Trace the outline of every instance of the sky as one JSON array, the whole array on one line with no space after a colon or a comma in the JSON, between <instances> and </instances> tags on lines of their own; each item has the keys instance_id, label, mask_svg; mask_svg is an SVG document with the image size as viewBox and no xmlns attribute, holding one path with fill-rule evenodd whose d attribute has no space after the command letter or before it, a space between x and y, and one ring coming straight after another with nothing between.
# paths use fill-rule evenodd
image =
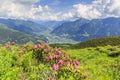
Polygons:
<instances>
[{"instance_id":1,"label":"sky","mask_svg":"<svg viewBox=\"0 0 120 80\"><path fill-rule=\"evenodd\" d=\"M33 20L44 20L42 21L51 20L55 20L59 21L64 20L73 20L79 18L94 19L110 17L120 17L120 0L0 0L0 18L9 18L16 19Z\"/></svg>"}]
</instances>

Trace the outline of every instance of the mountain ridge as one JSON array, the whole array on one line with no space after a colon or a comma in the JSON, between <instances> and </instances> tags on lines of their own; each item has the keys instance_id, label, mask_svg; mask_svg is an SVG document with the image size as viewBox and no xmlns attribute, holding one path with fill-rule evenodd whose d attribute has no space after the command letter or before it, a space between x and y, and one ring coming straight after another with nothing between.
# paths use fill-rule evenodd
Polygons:
<instances>
[{"instance_id":1,"label":"mountain ridge","mask_svg":"<svg viewBox=\"0 0 120 80\"><path fill-rule=\"evenodd\" d=\"M78 41L85 41L92 38L106 37L111 36L120 36L120 25L119 27L120 23L120 18L116 18L110 17L109 18L101 19L95 19L87 21L86 19L86 21L82 23L82 21L81 20L77 20L72 22L67 23L63 23L63 24L52 31L51 33L56 35L59 36L68 38ZM80 24L76 26L75 25L76 23L74 22L80 23L82 24ZM68 24L69 25L71 24L75 26L72 26L69 28ZM78 27L76 28L74 30L74 27Z\"/></svg>"}]
</instances>

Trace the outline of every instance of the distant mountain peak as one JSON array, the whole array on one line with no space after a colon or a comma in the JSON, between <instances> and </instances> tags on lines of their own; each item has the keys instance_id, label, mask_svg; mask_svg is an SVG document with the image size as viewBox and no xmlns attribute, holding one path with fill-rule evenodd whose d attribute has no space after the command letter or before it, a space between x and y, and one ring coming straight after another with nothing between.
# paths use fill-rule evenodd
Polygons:
<instances>
[{"instance_id":1,"label":"distant mountain peak","mask_svg":"<svg viewBox=\"0 0 120 80\"><path fill-rule=\"evenodd\" d=\"M68 38L78 41L83 41L93 38L105 37L110 36L120 36L120 18L110 17L108 18L103 19L99 19L87 20L82 18L78 19L75 21L64 23L56 28L57 29L53 30L52 34L55 34L59 36ZM87 33L87 36L84 35Z\"/></svg>"}]
</instances>

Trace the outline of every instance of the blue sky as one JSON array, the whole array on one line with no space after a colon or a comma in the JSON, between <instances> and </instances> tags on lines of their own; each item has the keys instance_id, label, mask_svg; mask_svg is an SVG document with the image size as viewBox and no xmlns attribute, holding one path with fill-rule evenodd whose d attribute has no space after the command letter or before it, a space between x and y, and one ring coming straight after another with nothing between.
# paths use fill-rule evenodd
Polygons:
<instances>
[{"instance_id":1,"label":"blue sky","mask_svg":"<svg viewBox=\"0 0 120 80\"><path fill-rule=\"evenodd\" d=\"M119 0L0 0L0 17L3 18L8 18L21 19L30 20L28 19L37 20L44 20L42 21L51 20L58 20L56 21L65 20L69 20L79 18L94 19L110 17L120 17L120 4Z\"/></svg>"},{"instance_id":2,"label":"blue sky","mask_svg":"<svg viewBox=\"0 0 120 80\"><path fill-rule=\"evenodd\" d=\"M42 5L43 6L47 5L51 7L60 7L58 8L65 7L69 7L75 4L84 3L88 4L86 3L90 4L89 3L93 1L91 0L39 0L41 1L37 2L37 5Z\"/></svg>"}]
</instances>

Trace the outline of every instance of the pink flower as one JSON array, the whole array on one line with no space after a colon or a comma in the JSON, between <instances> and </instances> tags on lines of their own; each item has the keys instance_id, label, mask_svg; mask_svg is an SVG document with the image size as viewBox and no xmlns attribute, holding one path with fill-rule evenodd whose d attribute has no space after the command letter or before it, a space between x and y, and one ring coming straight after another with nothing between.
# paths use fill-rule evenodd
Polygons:
<instances>
[{"instance_id":1,"label":"pink flower","mask_svg":"<svg viewBox=\"0 0 120 80\"><path fill-rule=\"evenodd\" d=\"M55 49L56 52L61 50L57 48L58 49Z\"/></svg>"},{"instance_id":2,"label":"pink flower","mask_svg":"<svg viewBox=\"0 0 120 80\"><path fill-rule=\"evenodd\" d=\"M46 53L47 53L47 49L44 49L43 52Z\"/></svg>"},{"instance_id":3,"label":"pink flower","mask_svg":"<svg viewBox=\"0 0 120 80\"><path fill-rule=\"evenodd\" d=\"M76 70L80 67L77 65L76 65L74 66L74 70Z\"/></svg>"},{"instance_id":4,"label":"pink flower","mask_svg":"<svg viewBox=\"0 0 120 80\"><path fill-rule=\"evenodd\" d=\"M47 47L48 45L49 44L45 43L44 46Z\"/></svg>"},{"instance_id":5,"label":"pink flower","mask_svg":"<svg viewBox=\"0 0 120 80\"><path fill-rule=\"evenodd\" d=\"M36 45L34 45L34 49L38 49L38 46Z\"/></svg>"},{"instance_id":6,"label":"pink flower","mask_svg":"<svg viewBox=\"0 0 120 80\"><path fill-rule=\"evenodd\" d=\"M39 44L38 43L37 48L40 48L43 47Z\"/></svg>"},{"instance_id":7,"label":"pink flower","mask_svg":"<svg viewBox=\"0 0 120 80\"><path fill-rule=\"evenodd\" d=\"M13 45L17 44L15 42L11 42L12 46Z\"/></svg>"},{"instance_id":8,"label":"pink flower","mask_svg":"<svg viewBox=\"0 0 120 80\"><path fill-rule=\"evenodd\" d=\"M59 60L58 64L61 66L63 65L63 60Z\"/></svg>"},{"instance_id":9,"label":"pink flower","mask_svg":"<svg viewBox=\"0 0 120 80\"><path fill-rule=\"evenodd\" d=\"M9 48L9 45L7 44L4 46L7 48Z\"/></svg>"},{"instance_id":10,"label":"pink flower","mask_svg":"<svg viewBox=\"0 0 120 80\"><path fill-rule=\"evenodd\" d=\"M66 66L69 66L70 64L70 62L68 60L66 63Z\"/></svg>"},{"instance_id":11,"label":"pink flower","mask_svg":"<svg viewBox=\"0 0 120 80\"><path fill-rule=\"evenodd\" d=\"M49 60L49 57L47 56L44 58L47 60Z\"/></svg>"},{"instance_id":12,"label":"pink flower","mask_svg":"<svg viewBox=\"0 0 120 80\"><path fill-rule=\"evenodd\" d=\"M66 55L65 54L64 58L67 59L70 57Z\"/></svg>"},{"instance_id":13,"label":"pink flower","mask_svg":"<svg viewBox=\"0 0 120 80\"><path fill-rule=\"evenodd\" d=\"M51 78L49 76L47 80L51 80Z\"/></svg>"},{"instance_id":14,"label":"pink flower","mask_svg":"<svg viewBox=\"0 0 120 80\"><path fill-rule=\"evenodd\" d=\"M6 44L10 45L10 42L6 42Z\"/></svg>"},{"instance_id":15,"label":"pink flower","mask_svg":"<svg viewBox=\"0 0 120 80\"><path fill-rule=\"evenodd\" d=\"M53 68L53 70L57 71L59 67L58 64L54 64L52 68Z\"/></svg>"},{"instance_id":16,"label":"pink flower","mask_svg":"<svg viewBox=\"0 0 120 80\"><path fill-rule=\"evenodd\" d=\"M59 56L62 52L61 51L57 51L57 53Z\"/></svg>"},{"instance_id":17,"label":"pink flower","mask_svg":"<svg viewBox=\"0 0 120 80\"><path fill-rule=\"evenodd\" d=\"M88 78L88 75L86 73L84 76L84 79Z\"/></svg>"},{"instance_id":18,"label":"pink flower","mask_svg":"<svg viewBox=\"0 0 120 80\"><path fill-rule=\"evenodd\" d=\"M58 59L60 56L61 55L55 55L54 58Z\"/></svg>"},{"instance_id":19,"label":"pink flower","mask_svg":"<svg viewBox=\"0 0 120 80\"><path fill-rule=\"evenodd\" d=\"M75 59L73 63L76 65L79 65L80 63L80 62L76 60Z\"/></svg>"},{"instance_id":20,"label":"pink flower","mask_svg":"<svg viewBox=\"0 0 120 80\"><path fill-rule=\"evenodd\" d=\"M52 60L53 58L52 54L51 56L50 54L49 59Z\"/></svg>"}]
</instances>

